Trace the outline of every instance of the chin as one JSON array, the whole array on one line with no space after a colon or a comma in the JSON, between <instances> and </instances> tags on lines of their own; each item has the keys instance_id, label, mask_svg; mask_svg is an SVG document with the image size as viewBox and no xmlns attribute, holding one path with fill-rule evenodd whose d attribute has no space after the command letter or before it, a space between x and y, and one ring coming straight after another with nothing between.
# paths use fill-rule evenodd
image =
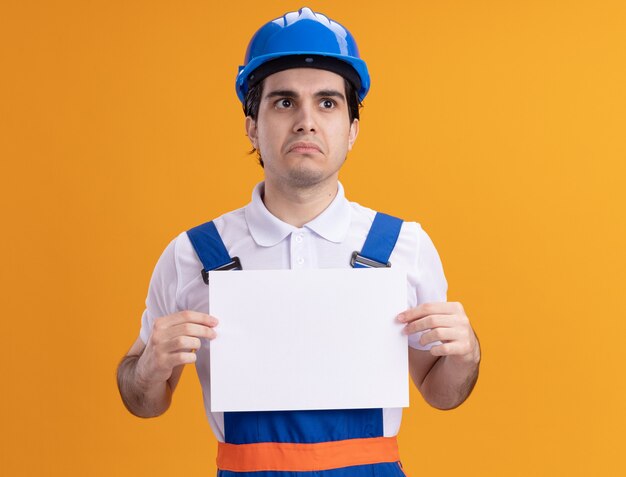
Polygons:
<instances>
[{"instance_id":1,"label":"chin","mask_svg":"<svg viewBox=\"0 0 626 477\"><path fill-rule=\"evenodd\" d=\"M322 182L330 176L317 169L309 168L297 168L289 171L287 179L289 183L293 186L305 188L314 186Z\"/></svg>"}]
</instances>

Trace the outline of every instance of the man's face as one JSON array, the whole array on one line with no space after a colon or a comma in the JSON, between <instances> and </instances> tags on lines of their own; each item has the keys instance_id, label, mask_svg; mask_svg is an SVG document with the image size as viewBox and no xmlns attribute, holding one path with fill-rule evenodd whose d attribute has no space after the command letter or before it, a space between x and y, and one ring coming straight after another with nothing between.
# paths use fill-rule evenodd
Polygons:
<instances>
[{"instance_id":1,"label":"man's face","mask_svg":"<svg viewBox=\"0 0 626 477\"><path fill-rule=\"evenodd\" d=\"M343 76L328 71L309 68L286 69L265 78L257 119L246 118L246 131L253 145L260 153L263 159L266 182L298 188L307 188L328 181L337 181L338 172L354 142L358 133L358 119L350 123Z\"/></svg>"}]
</instances>

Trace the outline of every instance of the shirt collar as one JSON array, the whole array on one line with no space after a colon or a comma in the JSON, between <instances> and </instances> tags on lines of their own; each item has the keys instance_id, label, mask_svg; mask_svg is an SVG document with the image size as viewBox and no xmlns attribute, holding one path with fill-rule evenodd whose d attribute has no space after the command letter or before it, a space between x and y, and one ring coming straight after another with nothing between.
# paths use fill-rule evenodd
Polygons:
<instances>
[{"instance_id":1,"label":"shirt collar","mask_svg":"<svg viewBox=\"0 0 626 477\"><path fill-rule=\"evenodd\" d=\"M298 230L298 228L284 222L270 213L265 206L262 199L265 184L261 181L254 189L252 195L252 201L244 208L246 221L253 239L258 245L267 247L275 245L281 241L291 233ZM338 183L337 195L325 210L315 218L302 227L311 230L326 240L337 243L342 242L347 234L351 219L351 208L345 196L342 184Z\"/></svg>"}]
</instances>

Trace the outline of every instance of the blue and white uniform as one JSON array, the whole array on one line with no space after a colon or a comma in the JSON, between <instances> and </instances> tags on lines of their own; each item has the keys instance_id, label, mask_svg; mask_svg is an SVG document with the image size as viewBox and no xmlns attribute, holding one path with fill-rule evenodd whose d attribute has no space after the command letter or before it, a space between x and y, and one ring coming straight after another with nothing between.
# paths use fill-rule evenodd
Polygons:
<instances>
[{"instance_id":1,"label":"blue and white uniform","mask_svg":"<svg viewBox=\"0 0 626 477\"><path fill-rule=\"evenodd\" d=\"M223 215L213 221L231 257L238 256L245 270L276 269L349 268L352 252L361 250L377 212L346 200L341 183L334 201L317 217L300 228L284 223L269 212L262 201L264 184L260 183L253 191L252 200L247 206ZM198 352L196 367L203 390L205 407L209 423L219 442L234 445L265 443L290 443L313 444L342 442L348 445L354 439L392 438L398 434L402 412L402 408L358 410L235 413L210 413L209 347L203 347ZM199 271L203 268L186 233L182 233L168 245L157 264L151 280L140 335L144 344L148 341L155 318L184 310L191 310L209 313L209 293ZM390 258L391 266L407 271L408 307L414 307L421 303L446 301L447 284L438 254L430 238L416 222L404 222ZM381 463L352 466L342 474L340 470L324 470L323 475L336 477L366 475L403 475L397 463ZM256 471L254 477L295 475L299 476L314 475L309 472L284 472ZM409 346L419 349L428 349L419 345L419 333L409 336ZM224 477L247 473L219 470Z\"/></svg>"}]
</instances>

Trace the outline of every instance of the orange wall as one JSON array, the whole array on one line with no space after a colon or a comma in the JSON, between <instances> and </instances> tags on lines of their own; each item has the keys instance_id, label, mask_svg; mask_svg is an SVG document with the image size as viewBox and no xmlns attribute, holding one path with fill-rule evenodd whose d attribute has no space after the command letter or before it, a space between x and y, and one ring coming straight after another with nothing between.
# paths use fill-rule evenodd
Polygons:
<instances>
[{"instance_id":1,"label":"orange wall","mask_svg":"<svg viewBox=\"0 0 626 477\"><path fill-rule=\"evenodd\" d=\"M625 215L626 3L619 1L427 1L378 3L315 1L308 4L351 27L374 78L362 115L361 134L341 177L350 199L422 223L441 252L450 287L449 299L463 302L482 342L484 357L479 385L466 405L450 413L429 409L415 392L401 432L401 450L408 475L473 476L624 476L623 446L625 386ZM0 189L2 209L2 302L0 474L10 476L128 476L213 475L216 444L204 417L196 373L187 369L170 411L160 419L142 421L127 414L118 398L114 376L117 362L136 337L149 277L162 248L180 231L245 203L261 172L250 155L233 83L249 37L263 22L302 5L292 2L63 1L4 1L0 7Z\"/></svg>"}]
</instances>

